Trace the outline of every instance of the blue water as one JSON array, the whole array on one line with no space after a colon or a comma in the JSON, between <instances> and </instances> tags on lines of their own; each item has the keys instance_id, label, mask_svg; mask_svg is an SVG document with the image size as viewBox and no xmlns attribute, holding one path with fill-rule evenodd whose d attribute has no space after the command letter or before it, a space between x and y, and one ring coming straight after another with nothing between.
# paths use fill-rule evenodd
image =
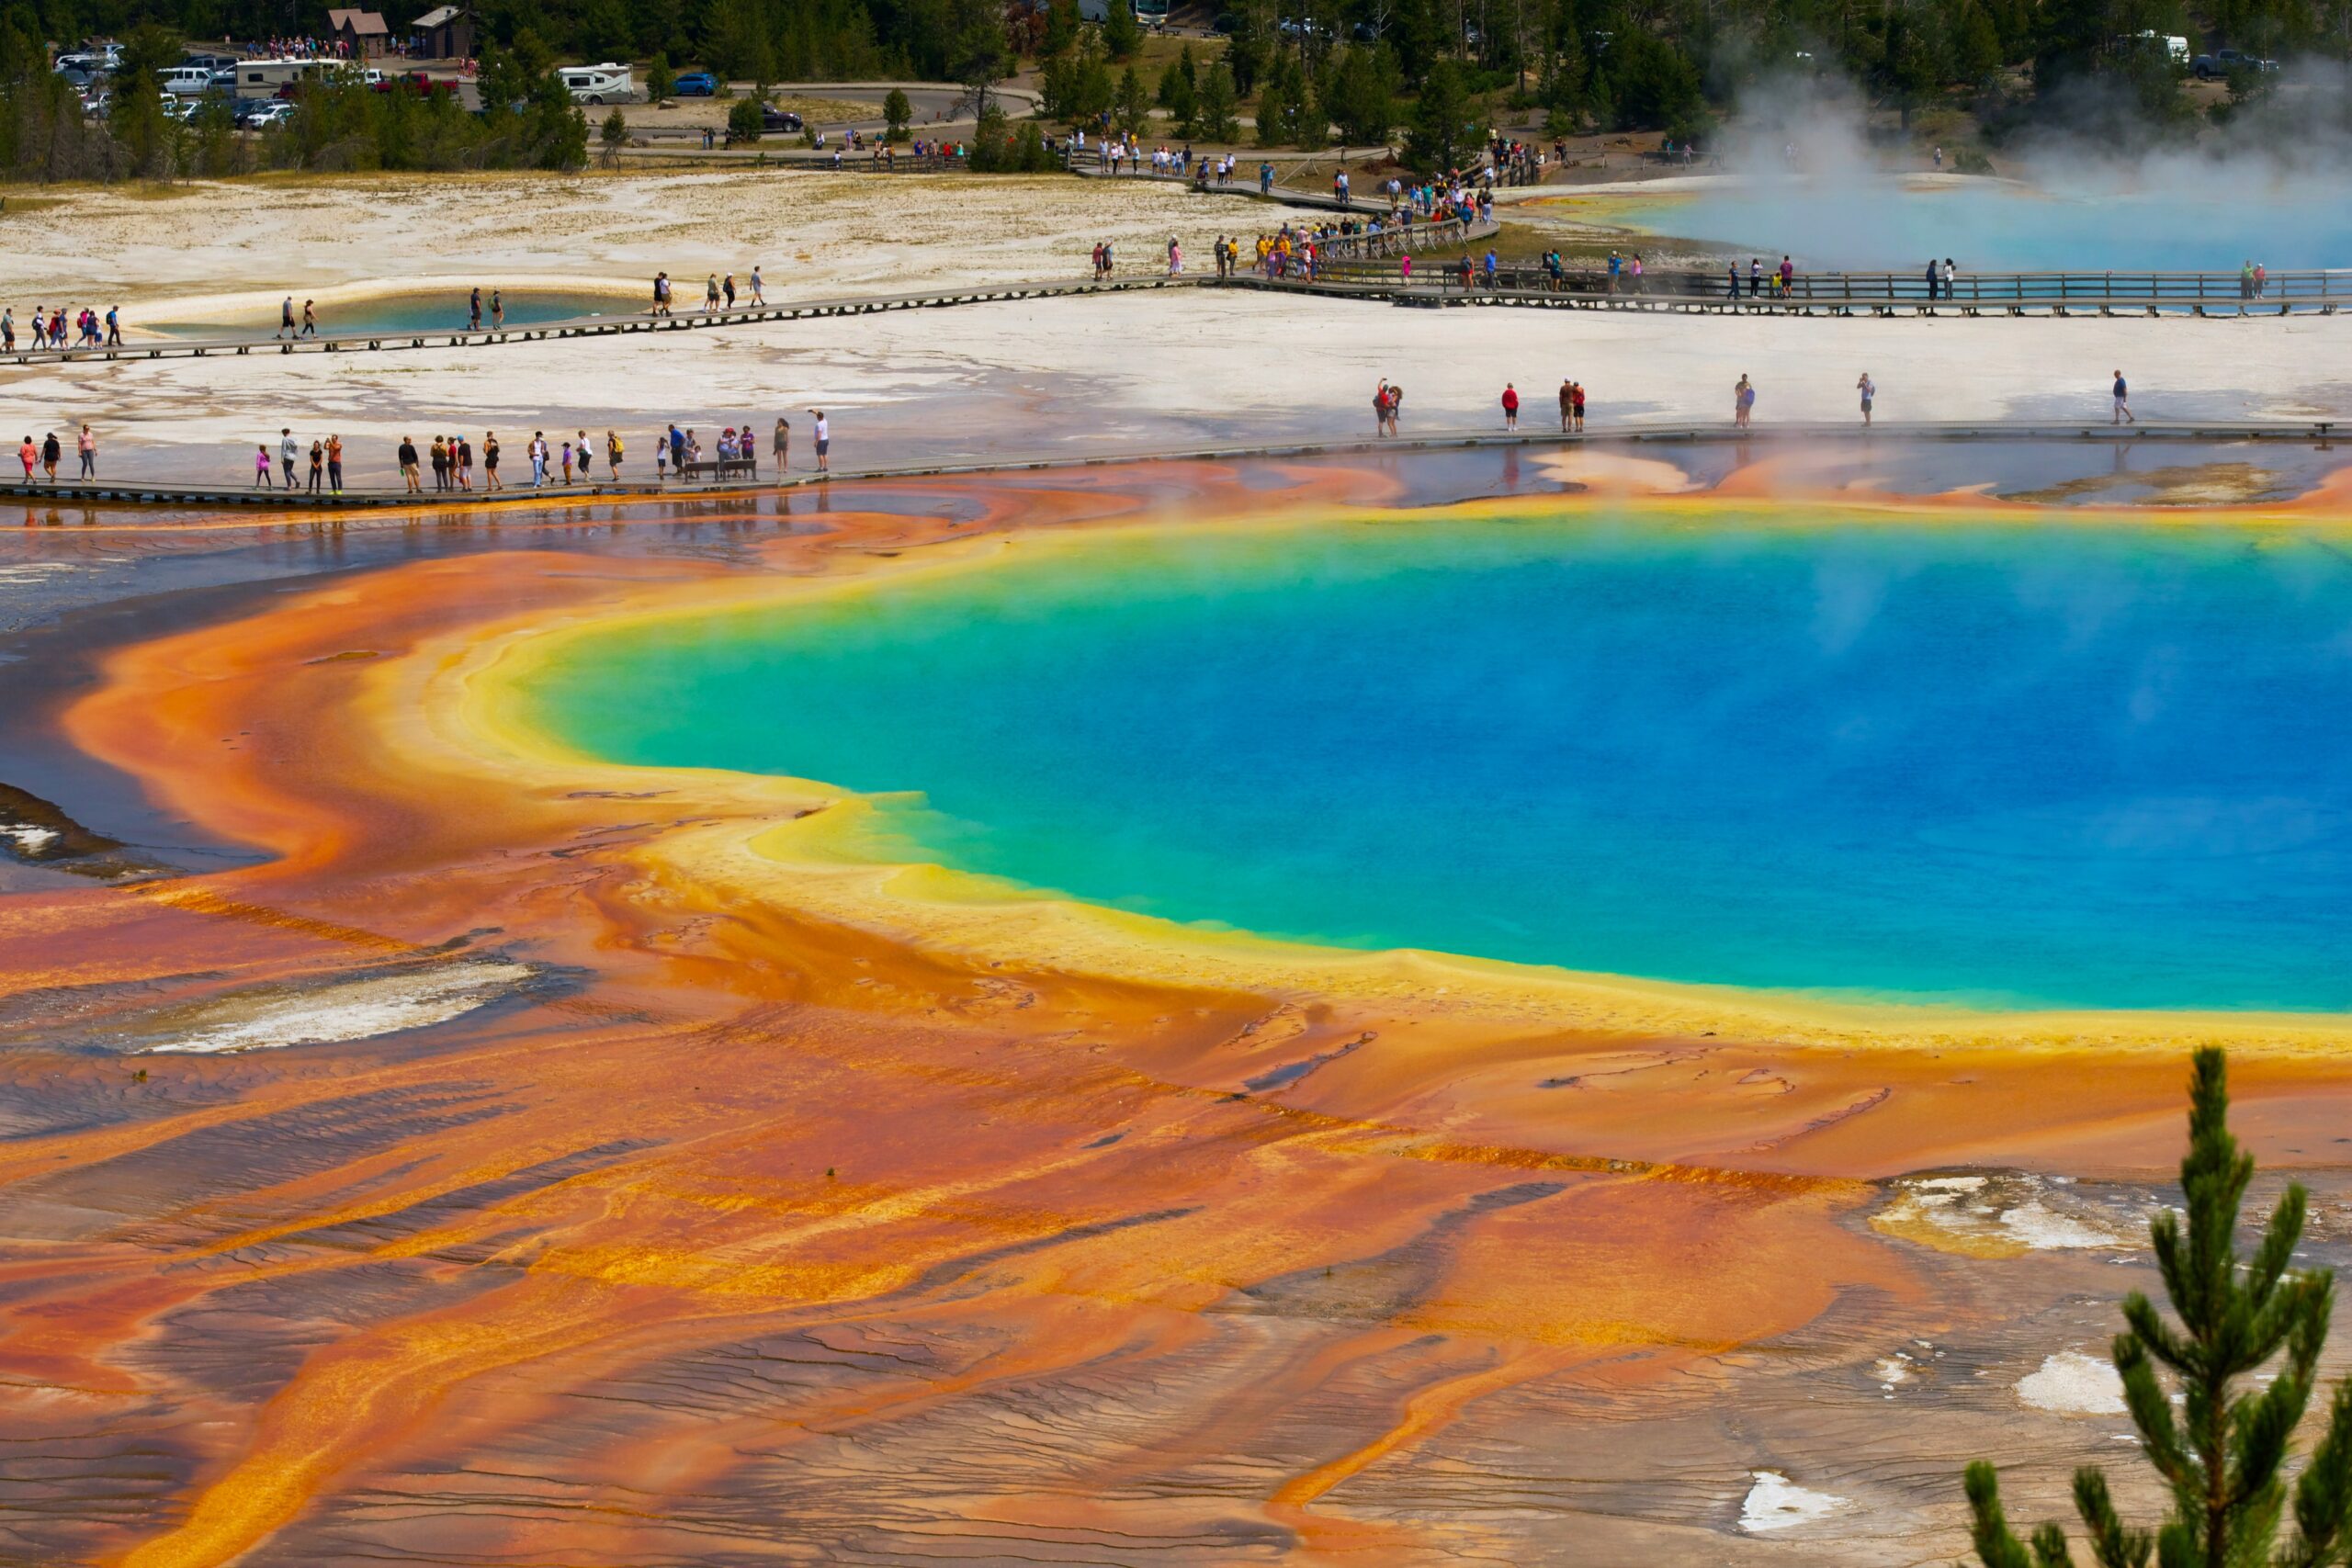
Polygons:
<instances>
[{"instance_id":1,"label":"blue water","mask_svg":"<svg viewBox=\"0 0 2352 1568\"><path fill-rule=\"evenodd\" d=\"M2161 179L2133 190L2032 190L2007 185L1980 184L1956 188L1838 180L1758 180L1681 197L1636 198L1625 207L1625 221L1650 231L1710 241L1775 258L1789 252L1811 270L1917 270L1932 255L1973 271L2235 271L2247 260L2274 271L2352 266L2352 191L2341 182L2280 181L2258 174L2222 178L2199 169L2192 187Z\"/></svg>"},{"instance_id":2,"label":"blue water","mask_svg":"<svg viewBox=\"0 0 2352 1568\"><path fill-rule=\"evenodd\" d=\"M356 301L319 305L317 312L320 333L344 335L462 330L468 324L469 291L456 290L426 294L389 296ZM527 292L509 290L503 294L504 325L512 327L593 315L622 315L643 308L620 296L584 292ZM186 335L210 335L277 327L276 316L232 321L157 323L157 330ZM490 293L484 288L483 327L491 325ZM298 320L303 296L295 294Z\"/></svg>"},{"instance_id":3,"label":"blue water","mask_svg":"<svg viewBox=\"0 0 2352 1568\"><path fill-rule=\"evenodd\" d=\"M1102 536L933 581L882 583L832 604L667 623L599 636L543 677L533 697L550 728L611 759L810 776L864 791L923 791L891 819L904 852L1161 916L1366 948L1405 945L1668 979L2007 1004L2346 1010L2352 999L2352 561L2338 540L2173 527L1788 526L1654 517L1619 522L1448 520Z\"/></svg>"}]
</instances>

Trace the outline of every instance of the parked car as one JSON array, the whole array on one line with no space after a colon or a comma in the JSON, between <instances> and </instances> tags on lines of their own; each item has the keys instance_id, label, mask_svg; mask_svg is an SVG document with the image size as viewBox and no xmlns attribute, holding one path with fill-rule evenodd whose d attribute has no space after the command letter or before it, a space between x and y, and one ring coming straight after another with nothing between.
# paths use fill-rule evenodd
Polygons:
<instances>
[{"instance_id":1,"label":"parked car","mask_svg":"<svg viewBox=\"0 0 2352 1568\"><path fill-rule=\"evenodd\" d=\"M2278 62L2233 49L2223 49L2212 53L2198 55L2192 64L2192 73L2201 79L2222 78L2237 69L2266 73L2278 71Z\"/></svg>"},{"instance_id":2,"label":"parked car","mask_svg":"<svg viewBox=\"0 0 2352 1568\"><path fill-rule=\"evenodd\" d=\"M763 128L764 132L800 132L804 128L803 118L795 112L780 109L773 105L763 104L762 107Z\"/></svg>"},{"instance_id":3,"label":"parked car","mask_svg":"<svg viewBox=\"0 0 2352 1568\"><path fill-rule=\"evenodd\" d=\"M259 105L239 121L243 128L254 130L263 130L289 119L295 112L294 103L285 99L271 99Z\"/></svg>"},{"instance_id":4,"label":"parked car","mask_svg":"<svg viewBox=\"0 0 2352 1568\"><path fill-rule=\"evenodd\" d=\"M412 71L395 75L371 70L369 73L371 90L380 93L408 91L422 96L440 95L456 96L460 89L457 80L435 78L422 71Z\"/></svg>"},{"instance_id":5,"label":"parked car","mask_svg":"<svg viewBox=\"0 0 2352 1568\"><path fill-rule=\"evenodd\" d=\"M717 78L709 72L694 72L679 75L674 81L673 91L674 96L707 96L716 95L718 88Z\"/></svg>"}]
</instances>

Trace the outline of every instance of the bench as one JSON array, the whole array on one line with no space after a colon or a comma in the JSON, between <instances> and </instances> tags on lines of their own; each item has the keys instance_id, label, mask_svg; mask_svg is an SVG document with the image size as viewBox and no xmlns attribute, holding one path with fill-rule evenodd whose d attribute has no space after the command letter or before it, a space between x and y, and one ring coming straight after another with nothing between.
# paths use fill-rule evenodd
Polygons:
<instances>
[{"instance_id":1,"label":"bench","mask_svg":"<svg viewBox=\"0 0 2352 1568\"><path fill-rule=\"evenodd\" d=\"M704 479L756 478L756 457L722 459L703 459L681 463L675 470L676 476L682 482Z\"/></svg>"}]
</instances>

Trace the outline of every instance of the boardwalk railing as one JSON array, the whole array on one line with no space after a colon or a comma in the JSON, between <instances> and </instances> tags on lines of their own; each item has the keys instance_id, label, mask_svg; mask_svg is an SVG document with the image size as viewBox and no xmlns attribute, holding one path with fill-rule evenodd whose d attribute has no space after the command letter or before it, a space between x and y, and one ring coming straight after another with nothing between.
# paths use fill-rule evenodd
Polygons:
<instances>
[{"instance_id":1,"label":"boardwalk railing","mask_svg":"<svg viewBox=\"0 0 2352 1568\"><path fill-rule=\"evenodd\" d=\"M2352 270L2305 270L2268 274L2257 292L2235 273L1988 273L1958 275L1949 285L1918 273L1798 273L1783 289L1773 273L1755 276L1672 268L1611 278L1605 268L1573 267L1554 275L1538 263L1518 260L1500 264L1490 278L1481 268L1473 272L1471 293L1565 297L1625 307L1706 308L1839 313L1855 310L1951 310L1961 313L2178 312L2211 315L2317 310L2328 313L2352 302ZM1364 259L1323 268L1323 282L1391 290L1403 287L1397 267ZM1417 271L1415 288L1460 290L1459 272Z\"/></svg>"}]
</instances>

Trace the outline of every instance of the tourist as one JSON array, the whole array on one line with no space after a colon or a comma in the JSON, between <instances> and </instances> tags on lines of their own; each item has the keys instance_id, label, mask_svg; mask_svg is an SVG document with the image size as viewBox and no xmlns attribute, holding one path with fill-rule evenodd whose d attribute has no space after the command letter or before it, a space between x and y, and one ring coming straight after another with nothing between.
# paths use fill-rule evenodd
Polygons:
<instances>
[{"instance_id":1,"label":"tourist","mask_svg":"<svg viewBox=\"0 0 2352 1568\"><path fill-rule=\"evenodd\" d=\"M608 428L605 439L606 457L610 479L616 484L619 480L621 466L624 455L623 445L616 431Z\"/></svg>"},{"instance_id":2,"label":"tourist","mask_svg":"<svg viewBox=\"0 0 2352 1568\"><path fill-rule=\"evenodd\" d=\"M448 490L448 454L445 439L436 434L431 440L428 454L428 459L433 477L433 488L436 492Z\"/></svg>"},{"instance_id":3,"label":"tourist","mask_svg":"<svg viewBox=\"0 0 2352 1568\"><path fill-rule=\"evenodd\" d=\"M574 461L573 442L568 438L561 441L560 457L560 483L568 488L572 482Z\"/></svg>"},{"instance_id":4,"label":"tourist","mask_svg":"<svg viewBox=\"0 0 2352 1568\"><path fill-rule=\"evenodd\" d=\"M1794 269L1792 258L1785 254L1778 270L1780 290L1783 298L1788 297L1792 291Z\"/></svg>"},{"instance_id":5,"label":"tourist","mask_svg":"<svg viewBox=\"0 0 2352 1568\"><path fill-rule=\"evenodd\" d=\"M2115 371L2112 385L2112 395L2113 413L2110 423L2137 423L2128 405L2128 387L2122 373L2120 368Z\"/></svg>"},{"instance_id":6,"label":"tourist","mask_svg":"<svg viewBox=\"0 0 2352 1568\"><path fill-rule=\"evenodd\" d=\"M1573 425L1574 433L1580 434L1584 431L1587 401L1586 390L1579 381L1571 386Z\"/></svg>"},{"instance_id":7,"label":"tourist","mask_svg":"<svg viewBox=\"0 0 2352 1568\"><path fill-rule=\"evenodd\" d=\"M309 451L309 461L307 492L314 494L320 491L323 476L324 459L323 443L314 437Z\"/></svg>"},{"instance_id":8,"label":"tourist","mask_svg":"<svg viewBox=\"0 0 2352 1568\"><path fill-rule=\"evenodd\" d=\"M1571 379L1564 378L1559 389L1558 398L1560 426L1562 433L1568 433L1572 430L1573 397L1573 383Z\"/></svg>"},{"instance_id":9,"label":"tourist","mask_svg":"<svg viewBox=\"0 0 2352 1568\"><path fill-rule=\"evenodd\" d=\"M1755 390L1747 375L1743 373L1735 388L1735 427L1744 429L1749 427L1755 397Z\"/></svg>"},{"instance_id":10,"label":"tourist","mask_svg":"<svg viewBox=\"0 0 2352 1568\"><path fill-rule=\"evenodd\" d=\"M1389 384L1385 378L1378 382L1372 403L1375 413L1375 438L1385 437L1387 434L1389 402L1388 401Z\"/></svg>"},{"instance_id":11,"label":"tourist","mask_svg":"<svg viewBox=\"0 0 2352 1568\"><path fill-rule=\"evenodd\" d=\"M499 473L501 446L493 432L486 431L482 455L485 478L485 492L500 491L503 487Z\"/></svg>"},{"instance_id":12,"label":"tourist","mask_svg":"<svg viewBox=\"0 0 2352 1568\"><path fill-rule=\"evenodd\" d=\"M532 469L532 484L534 489L543 488L546 482L548 453L543 432L536 432L526 446L526 455Z\"/></svg>"},{"instance_id":13,"label":"tourist","mask_svg":"<svg viewBox=\"0 0 2352 1568\"><path fill-rule=\"evenodd\" d=\"M1748 294L1751 299L1759 297L1762 292L1762 274L1759 258L1751 256L1748 273Z\"/></svg>"},{"instance_id":14,"label":"tourist","mask_svg":"<svg viewBox=\"0 0 2352 1568\"><path fill-rule=\"evenodd\" d=\"M1393 381L1387 382L1387 419L1388 434L1393 437L1398 435L1402 397L1402 386Z\"/></svg>"},{"instance_id":15,"label":"tourist","mask_svg":"<svg viewBox=\"0 0 2352 1568\"><path fill-rule=\"evenodd\" d=\"M23 438L17 453L22 466L24 478L27 481L30 480L39 459L39 450L28 433Z\"/></svg>"},{"instance_id":16,"label":"tourist","mask_svg":"<svg viewBox=\"0 0 2352 1568\"><path fill-rule=\"evenodd\" d=\"M1518 427L1518 418L1520 400L1514 384L1507 382L1500 400L1506 431L1515 431Z\"/></svg>"},{"instance_id":17,"label":"tourist","mask_svg":"<svg viewBox=\"0 0 2352 1568\"><path fill-rule=\"evenodd\" d=\"M591 482L593 478L591 452L592 447L586 432L582 429L576 432L574 449L580 480L583 483Z\"/></svg>"},{"instance_id":18,"label":"tourist","mask_svg":"<svg viewBox=\"0 0 2352 1568\"><path fill-rule=\"evenodd\" d=\"M13 353L15 348L16 329L12 308L0 308L0 352Z\"/></svg>"},{"instance_id":19,"label":"tourist","mask_svg":"<svg viewBox=\"0 0 2352 1568\"><path fill-rule=\"evenodd\" d=\"M670 447L666 437L657 436L654 443L657 476L657 486L665 483L667 479Z\"/></svg>"},{"instance_id":20,"label":"tourist","mask_svg":"<svg viewBox=\"0 0 2352 1568\"><path fill-rule=\"evenodd\" d=\"M271 489L269 447L265 443L257 445L255 459L255 473L254 488ZM28 477L31 476L28 463Z\"/></svg>"},{"instance_id":21,"label":"tourist","mask_svg":"<svg viewBox=\"0 0 2352 1568\"><path fill-rule=\"evenodd\" d=\"M1740 284L1738 269L1735 261L1727 266L1727 299L1736 300L1740 294Z\"/></svg>"},{"instance_id":22,"label":"tourist","mask_svg":"<svg viewBox=\"0 0 2352 1568\"><path fill-rule=\"evenodd\" d=\"M813 422L813 435L818 472L829 472L830 423L823 411L812 409Z\"/></svg>"},{"instance_id":23,"label":"tourist","mask_svg":"<svg viewBox=\"0 0 2352 1568\"><path fill-rule=\"evenodd\" d=\"M671 288L666 271L658 272L652 287L653 300L650 314L659 318L670 315Z\"/></svg>"},{"instance_id":24,"label":"tourist","mask_svg":"<svg viewBox=\"0 0 2352 1568\"><path fill-rule=\"evenodd\" d=\"M732 310L736 299L735 280L731 272L723 280L722 288L727 309Z\"/></svg>"},{"instance_id":25,"label":"tourist","mask_svg":"<svg viewBox=\"0 0 2352 1568\"><path fill-rule=\"evenodd\" d=\"M91 425L85 422L81 426L77 441L79 462L79 479L95 479L96 440Z\"/></svg>"},{"instance_id":26,"label":"tourist","mask_svg":"<svg viewBox=\"0 0 2352 1568\"><path fill-rule=\"evenodd\" d=\"M471 478L474 462L474 450L469 439L460 434L454 438L458 481L459 489L470 492Z\"/></svg>"},{"instance_id":27,"label":"tourist","mask_svg":"<svg viewBox=\"0 0 2352 1568\"><path fill-rule=\"evenodd\" d=\"M1178 237L1171 235L1168 243L1167 250L1168 265L1168 276L1173 277L1181 275L1182 266L1182 248Z\"/></svg>"},{"instance_id":28,"label":"tourist","mask_svg":"<svg viewBox=\"0 0 2352 1568\"><path fill-rule=\"evenodd\" d=\"M1948 301L1954 299L1954 288L1956 273L1956 264L1949 255L1942 264L1942 287L1943 298Z\"/></svg>"},{"instance_id":29,"label":"tourist","mask_svg":"<svg viewBox=\"0 0 2352 1568\"><path fill-rule=\"evenodd\" d=\"M51 483L54 483L59 464L62 459L62 450L60 441L52 431L46 434L41 451L41 456L46 477Z\"/></svg>"},{"instance_id":30,"label":"tourist","mask_svg":"<svg viewBox=\"0 0 2352 1568\"><path fill-rule=\"evenodd\" d=\"M1866 370L1861 375L1857 384L1862 423L1867 427L1872 423L1872 410L1875 389L1874 381Z\"/></svg>"},{"instance_id":31,"label":"tourist","mask_svg":"<svg viewBox=\"0 0 2352 1568\"><path fill-rule=\"evenodd\" d=\"M422 490L418 468L418 451L412 439L404 434L398 446L396 458L407 493L419 493Z\"/></svg>"},{"instance_id":32,"label":"tourist","mask_svg":"<svg viewBox=\"0 0 2352 1568\"><path fill-rule=\"evenodd\" d=\"M290 490L296 488L295 466L300 453L299 444L288 428L282 428L279 457L281 476L284 488Z\"/></svg>"},{"instance_id":33,"label":"tourist","mask_svg":"<svg viewBox=\"0 0 2352 1568\"><path fill-rule=\"evenodd\" d=\"M668 444L673 475L683 482L686 477L684 467L686 437L673 422L668 428Z\"/></svg>"},{"instance_id":34,"label":"tourist","mask_svg":"<svg viewBox=\"0 0 2352 1568\"><path fill-rule=\"evenodd\" d=\"M290 294L284 299L281 307L281 326L273 335L274 340L282 337L289 340L295 336L297 326L292 298Z\"/></svg>"},{"instance_id":35,"label":"tourist","mask_svg":"<svg viewBox=\"0 0 2352 1568\"><path fill-rule=\"evenodd\" d=\"M343 445L338 434L331 433L327 439L325 454L329 489L332 494L339 496L343 490L343 473L342 468Z\"/></svg>"},{"instance_id":36,"label":"tourist","mask_svg":"<svg viewBox=\"0 0 2352 1568\"><path fill-rule=\"evenodd\" d=\"M491 300L492 323L494 330L503 326L503 291L497 288L493 288Z\"/></svg>"},{"instance_id":37,"label":"tourist","mask_svg":"<svg viewBox=\"0 0 2352 1568\"><path fill-rule=\"evenodd\" d=\"M105 317L106 331L106 346L120 346L122 343L119 321L119 308L111 305Z\"/></svg>"},{"instance_id":38,"label":"tourist","mask_svg":"<svg viewBox=\"0 0 2352 1568\"><path fill-rule=\"evenodd\" d=\"M1939 281L1939 271L1938 264L1934 258L1930 258L1926 267L1925 275L1928 302L1933 303L1937 299Z\"/></svg>"},{"instance_id":39,"label":"tourist","mask_svg":"<svg viewBox=\"0 0 2352 1568\"><path fill-rule=\"evenodd\" d=\"M707 316L718 312L719 302L719 288L717 276L714 272L707 278L705 309Z\"/></svg>"},{"instance_id":40,"label":"tourist","mask_svg":"<svg viewBox=\"0 0 2352 1568\"><path fill-rule=\"evenodd\" d=\"M316 321L313 299L305 299L302 312L302 326L299 336L302 337L316 338Z\"/></svg>"},{"instance_id":41,"label":"tourist","mask_svg":"<svg viewBox=\"0 0 2352 1568\"><path fill-rule=\"evenodd\" d=\"M764 307L763 286L761 268L756 263L751 273L749 281L750 301L753 307Z\"/></svg>"},{"instance_id":42,"label":"tourist","mask_svg":"<svg viewBox=\"0 0 2352 1568\"><path fill-rule=\"evenodd\" d=\"M469 309L469 332L479 332L481 326L483 312L483 302L481 291L476 285L470 291Z\"/></svg>"},{"instance_id":43,"label":"tourist","mask_svg":"<svg viewBox=\"0 0 2352 1568\"><path fill-rule=\"evenodd\" d=\"M787 465L790 428L787 418L779 416L775 422L773 436L772 447L776 471L779 478L786 472Z\"/></svg>"}]
</instances>

